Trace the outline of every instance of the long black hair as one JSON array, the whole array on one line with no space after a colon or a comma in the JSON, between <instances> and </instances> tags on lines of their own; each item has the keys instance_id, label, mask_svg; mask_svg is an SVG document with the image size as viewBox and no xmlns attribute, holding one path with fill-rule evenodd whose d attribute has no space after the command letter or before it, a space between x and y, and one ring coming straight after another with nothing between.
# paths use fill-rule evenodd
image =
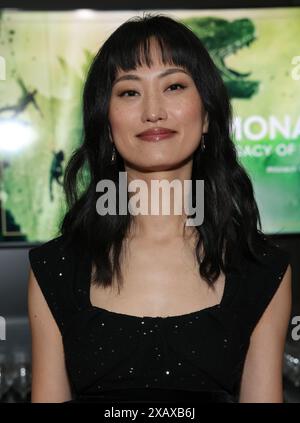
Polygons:
<instances>
[{"instance_id":1,"label":"long black hair","mask_svg":"<svg viewBox=\"0 0 300 423\"><path fill-rule=\"evenodd\" d=\"M200 40L189 27L165 15L145 13L142 17L136 16L128 20L115 30L100 48L89 69L83 92L83 121L84 137L82 145L75 151L67 165L64 177L64 188L66 195L68 210L61 223L60 230L67 242L76 243L90 256L94 269L92 282L104 286L111 285L113 276L117 275L118 288L123 284L120 262L124 238L128 233L133 220L132 214L100 216L96 210L97 195L96 190L97 182L103 179L113 180L118 191L119 172L125 171L123 159L116 150L116 164L111 163L113 148L109 138L109 128L108 111L113 81L118 70L132 70L145 63L150 67L149 41L154 38L160 47L163 64L173 64L187 69L192 76L209 118L209 127L205 142L206 148L204 152L199 148L194 152L192 172L192 203L195 207L195 180L204 180L205 193L204 222L196 228L199 236L195 251L201 276L212 286L222 271L226 272L231 268L238 253L259 260L257 246L268 238L261 230L261 222L250 178L238 161L236 149L231 137L232 123L232 112L228 94L219 72L209 54ZM200 258L201 245L203 246L204 256Z\"/></svg>"}]
</instances>

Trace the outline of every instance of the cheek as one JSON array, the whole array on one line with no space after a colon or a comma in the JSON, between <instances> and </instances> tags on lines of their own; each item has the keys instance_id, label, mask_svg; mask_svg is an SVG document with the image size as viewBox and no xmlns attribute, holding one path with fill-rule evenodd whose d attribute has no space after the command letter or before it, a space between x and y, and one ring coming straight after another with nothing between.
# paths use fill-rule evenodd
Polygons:
<instances>
[{"instance_id":1,"label":"cheek","mask_svg":"<svg viewBox=\"0 0 300 423\"><path fill-rule=\"evenodd\" d=\"M202 109L200 100L194 96L193 96L185 98L182 102L175 107L174 112L182 124L186 123L186 125L195 124L201 119L201 111Z\"/></svg>"},{"instance_id":2,"label":"cheek","mask_svg":"<svg viewBox=\"0 0 300 423\"><path fill-rule=\"evenodd\" d=\"M128 133L128 129L133 127L132 126L132 121L131 116L123 110L116 108L112 114L111 112L110 118L109 118L112 130L113 133L115 138L121 139Z\"/></svg>"}]
</instances>

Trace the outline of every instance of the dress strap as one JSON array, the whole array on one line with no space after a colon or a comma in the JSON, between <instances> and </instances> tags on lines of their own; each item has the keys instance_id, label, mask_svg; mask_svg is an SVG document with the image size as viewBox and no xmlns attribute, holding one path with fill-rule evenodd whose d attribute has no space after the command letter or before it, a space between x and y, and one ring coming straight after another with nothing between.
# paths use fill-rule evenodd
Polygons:
<instances>
[{"instance_id":1,"label":"dress strap","mask_svg":"<svg viewBox=\"0 0 300 423\"><path fill-rule=\"evenodd\" d=\"M74 296L79 310L83 310L90 307L90 289L91 279L92 263L90 258L88 254L78 247L71 252L74 256L74 269L73 288Z\"/></svg>"},{"instance_id":2,"label":"dress strap","mask_svg":"<svg viewBox=\"0 0 300 423\"><path fill-rule=\"evenodd\" d=\"M244 276L237 300L235 304L236 308L239 309L240 320L246 328L246 332L251 335L252 332L277 291L281 283L288 266L291 262L290 253L284 249L274 244L267 244L257 251L261 259L261 263L257 263L249 260L244 269Z\"/></svg>"},{"instance_id":3,"label":"dress strap","mask_svg":"<svg viewBox=\"0 0 300 423\"><path fill-rule=\"evenodd\" d=\"M73 254L64 248L64 239L60 236L29 250L29 259L32 270L57 325L63 335L67 326L72 320L74 316L79 310L78 304L74 295L73 285L73 281L76 276L76 268Z\"/></svg>"}]
</instances>

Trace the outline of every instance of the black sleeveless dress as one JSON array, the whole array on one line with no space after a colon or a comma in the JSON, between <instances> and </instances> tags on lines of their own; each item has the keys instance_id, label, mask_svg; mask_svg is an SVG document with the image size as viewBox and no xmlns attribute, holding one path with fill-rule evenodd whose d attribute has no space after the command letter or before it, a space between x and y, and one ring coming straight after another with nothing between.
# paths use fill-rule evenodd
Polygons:
<instances>
[{"instance_id":1,"label":"black sleeveless dress","mask_svg":"<svg viewBox=\"0 0 300 423\"><path fill-rule=\"evenodd\" d=\"M39 285L61 333L64 349L66 366L73 396L72 402L161 402L168 401L227 402L238 402L238 398L243 367L252 331L277 290L290 261L289 253L277 246L266 246L260 253L263 260L263 265L241 258L227 275L221 304L182 315L165 317L141 317L109 311L92 305L89 296L91 268L91 262L85 253L66 247L61 236L29 250L30 263Z\"/></svg>"}]
</instances>

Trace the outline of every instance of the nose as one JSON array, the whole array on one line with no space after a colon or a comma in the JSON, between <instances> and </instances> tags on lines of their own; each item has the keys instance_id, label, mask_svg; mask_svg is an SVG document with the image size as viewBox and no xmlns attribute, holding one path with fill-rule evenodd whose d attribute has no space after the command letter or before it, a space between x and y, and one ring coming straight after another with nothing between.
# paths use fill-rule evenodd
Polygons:
<instances>
[{"instance_id":1,"label":"nose","mask_svg":"<svg viewBox=\"0 0 300 423\"><path fill-rule=\"evenodd\" d=\"M145 122L147 121L154 122L158 120L162 120L167 119L167 112L164 106L162 100L158 97L160 96L151 95L146 99L144 100L143 104L142 121Z\"/></svg>"}]
</instances>

